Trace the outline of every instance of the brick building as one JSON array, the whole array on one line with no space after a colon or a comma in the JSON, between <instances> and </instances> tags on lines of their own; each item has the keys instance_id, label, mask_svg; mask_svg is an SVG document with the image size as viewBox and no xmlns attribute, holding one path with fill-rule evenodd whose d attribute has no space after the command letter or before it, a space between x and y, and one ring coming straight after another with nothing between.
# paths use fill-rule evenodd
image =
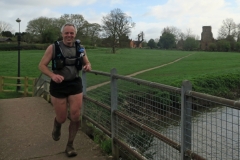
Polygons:
<instances>
[{"instance_id":1,"label":"brick building","mask_svg":"<svg viewBox=\"0 0 240 160\"><path fill-rule=\"evenodd\" d=\"M142 48L142 41L136 41L130 40L130 48Z\"/></svg>"}]
</instances>

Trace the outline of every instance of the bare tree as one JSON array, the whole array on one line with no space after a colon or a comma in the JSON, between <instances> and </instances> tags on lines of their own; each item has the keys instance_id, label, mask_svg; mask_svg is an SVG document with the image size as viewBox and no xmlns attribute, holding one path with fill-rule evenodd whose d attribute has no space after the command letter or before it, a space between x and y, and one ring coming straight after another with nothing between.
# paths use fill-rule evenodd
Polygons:
<instances>
[{"instance_id":1,"label":"bare tree","mask_svg":"<svg viewBox=\"0 0 240 160\"><path fill-rule=\"evenodd\" d=\"M198 35L193 34L192 29L191 28L187 28L185 32L181 32L179 29L177 33L176 31L177 35L175 34L174 34L177 38L176 39L177 41L182 40L186 40L188 38L192 38L196 40L199 40L200 39Z\"/></svg>"},{"instance_id":2,"label":"bare tree","mask_svg":"<svg viewBox=\"0 0 240 160\"><path fill-rule=\"evenodd\" d=\"M159 42L159 38L155 38L154 41L156 44Z\"/></svg>"},{"instance_id":3,"label":"bare tree","mask_svg":"<svg viewBox=\"0 0 240 160\"><path fill-rule=\"evenodd\" d=\"M142 30L137 36L137 41L135 41L136 47L139 48L141 43L144 41L144 33Z\"/></svg>"},{"instance_id":4,"label":"bare tree","mask_svg":"<svg viewBox=\"0 0 240 160\"><path fill-rule=\"evenodd\" d=\"M240 23L238 24L237 25L237 41L240 42Z\"/></svg>"},{"instance_id":5,"label":"bare tree","mask_svg":"<svg viewBox=\"0 0 240 160\"><path fill-rule=\"evenodd\" d=\"M220 28L218 32L219 35L218 36L219 38L217 39L224 39L229 36L236 37L237 33L236 32L237 25L236 24L232 18L228 18L224 20L223 19L223 24Z\"/></svg>"},{"instance_id":6,"label":"bare tree","mask_svg":"<svg viewBox=\"0 0 240 160\"><path fill-rule=\"evenodd\" d=\"M3 21L0 21L0 34L2 37L2 32L5 31L12 31L12 26L10 24Z\"/></svg>"},{"instance_id":7,"label":"bare tree","mask_svg":"<svg viewBox=\"0 0 240 160\"><path fill-rule=\"evenodd\" d=\"M121 36L122 37L125 35L129 35L131 32L131 27L132 29L135 25L130 16L128 16L119 9L118 8L113 10L112 9L111 13L105 16L103 16L102 20L103 24L102 29L103 27L104 35L108 38L109 38L110 45L112 48L112 52L115 53L115 49L121 40Z\"/></svg>"},{"instance_id":8,"label":"bare tree","mask_svg":"<svg viewBox=\"0 0 240 160\"><path fill-rule=\"evenodd\" d=\"M179 40L185 40L186 38L185 34L182 32L180 32L179 36Z\"/></svg>"},{"instance_id":9,"label":"bare tree","mask_svg":"<svg viewBox=\"0 0 240 160\"><path fill-rule=\"evenodd\" d=\"M188 29L187 27L185 36L188 37L192 37L192 31L189 27Z\"/></svg>"}]
</instances>

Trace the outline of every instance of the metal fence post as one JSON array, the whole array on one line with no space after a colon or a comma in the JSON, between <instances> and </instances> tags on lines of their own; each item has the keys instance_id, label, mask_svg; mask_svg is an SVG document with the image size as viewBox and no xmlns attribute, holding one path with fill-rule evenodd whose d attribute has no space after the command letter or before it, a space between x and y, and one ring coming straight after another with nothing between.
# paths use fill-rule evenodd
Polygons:
<instances>
[{"instance_id":1,"label":"metal fence post","mask_svg":"<svg viewBox=\"0 0 240 160\"><path fill-rule=\"evenodd\" d=\"M192 90L192 83L186 80L182 82L181 93L181 160L190 160L190 157L186 157L185 154L186 150L191 150L191 129L192 107L192 97L186 95L186 91L187 92Z\"/></svg>"},{"instance_id":2,"label":"metal fence post","mask_svg":"<svg viewBox=\"0 0 240 160\"><path fill-rule=\"evenodd\" d=\"M82 71L82 77L83 91L83 95L86 95L87 81L86 76L86 72Z\"/></svg>"},{"instance_id":3,"label":"metal fence post","mask_svg":"<svg viewBox=\"0 0 240 160\"><path fill-rule=\"evenodd\" d=\"M117 133L116 134L117 120L116 116L114 116L114 111L117 110L118 99L117 84L117 79L116 79L112 76L115 74L117 74L117 71L114 67L111 71L111 132L112 148L112 153L114 160L118 160L119 156L119 154L118 147L114 145L114 138Z\"/></svg>"},{"instance_id":4,"label":"metal fence post","mask_svg":"<svg viewBox=\"0 0 240 160\"><path fill-rule=\"evenodd\" d=\"M87 93L87 73L84 71L82 71L82 77L81 75L82 79L83 91L83 95L86 95ZM80 114L80 117L81 121L80 122L80 126L83 126L83 122L82 118L84 110L84 100L82 99L81 116Z\"/></svg>"}]
</instances>

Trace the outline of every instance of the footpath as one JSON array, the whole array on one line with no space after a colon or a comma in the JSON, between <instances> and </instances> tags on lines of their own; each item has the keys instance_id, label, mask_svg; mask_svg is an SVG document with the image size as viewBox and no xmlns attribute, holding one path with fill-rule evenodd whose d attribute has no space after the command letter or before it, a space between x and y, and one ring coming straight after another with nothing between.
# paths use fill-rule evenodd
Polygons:
<instances>
[{"instance_id":1,"label":"footpath","mask_svg":"<svg viewBox=\"0 0 240 160\"><path fill-rule=\"evenodd\" d=\"M95 143L85 134L79 130L74 143L74 146L78 153L77 157L68 158L64 152L67 141L68 135L68 131L69 119L62 125L62 132L61 139L57 142L52 139L51 134L53 125L53 121L55 114L52 105L42 98L40 97L23 97L25 98L4 99L0 99L0 160L65 160L69 159L74 160L110 160L111 158L105 155Z\"/></svg>"}]
</instances>

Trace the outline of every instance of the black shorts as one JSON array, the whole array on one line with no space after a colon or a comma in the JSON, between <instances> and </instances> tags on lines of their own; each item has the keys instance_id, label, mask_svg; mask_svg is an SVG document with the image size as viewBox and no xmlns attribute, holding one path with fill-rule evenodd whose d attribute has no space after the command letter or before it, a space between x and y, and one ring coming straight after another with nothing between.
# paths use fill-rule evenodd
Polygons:
<instances>
[{"instance_id":1,"label":"black shorts","mask_svg":"<svg viewBox=\"0 0 240 160\"><path fill-rule=\"evenodd\" d=\"M69 95L73 95L77 94L82 93L83 88L82 84L82 80L79 76L79 78L77 78L71 81L64 81L61 83L57 83L52 80L51 79L50 86L50 93L53 97L60 98L65 98L69 96Z\"/></svg>"}]
</instances>

